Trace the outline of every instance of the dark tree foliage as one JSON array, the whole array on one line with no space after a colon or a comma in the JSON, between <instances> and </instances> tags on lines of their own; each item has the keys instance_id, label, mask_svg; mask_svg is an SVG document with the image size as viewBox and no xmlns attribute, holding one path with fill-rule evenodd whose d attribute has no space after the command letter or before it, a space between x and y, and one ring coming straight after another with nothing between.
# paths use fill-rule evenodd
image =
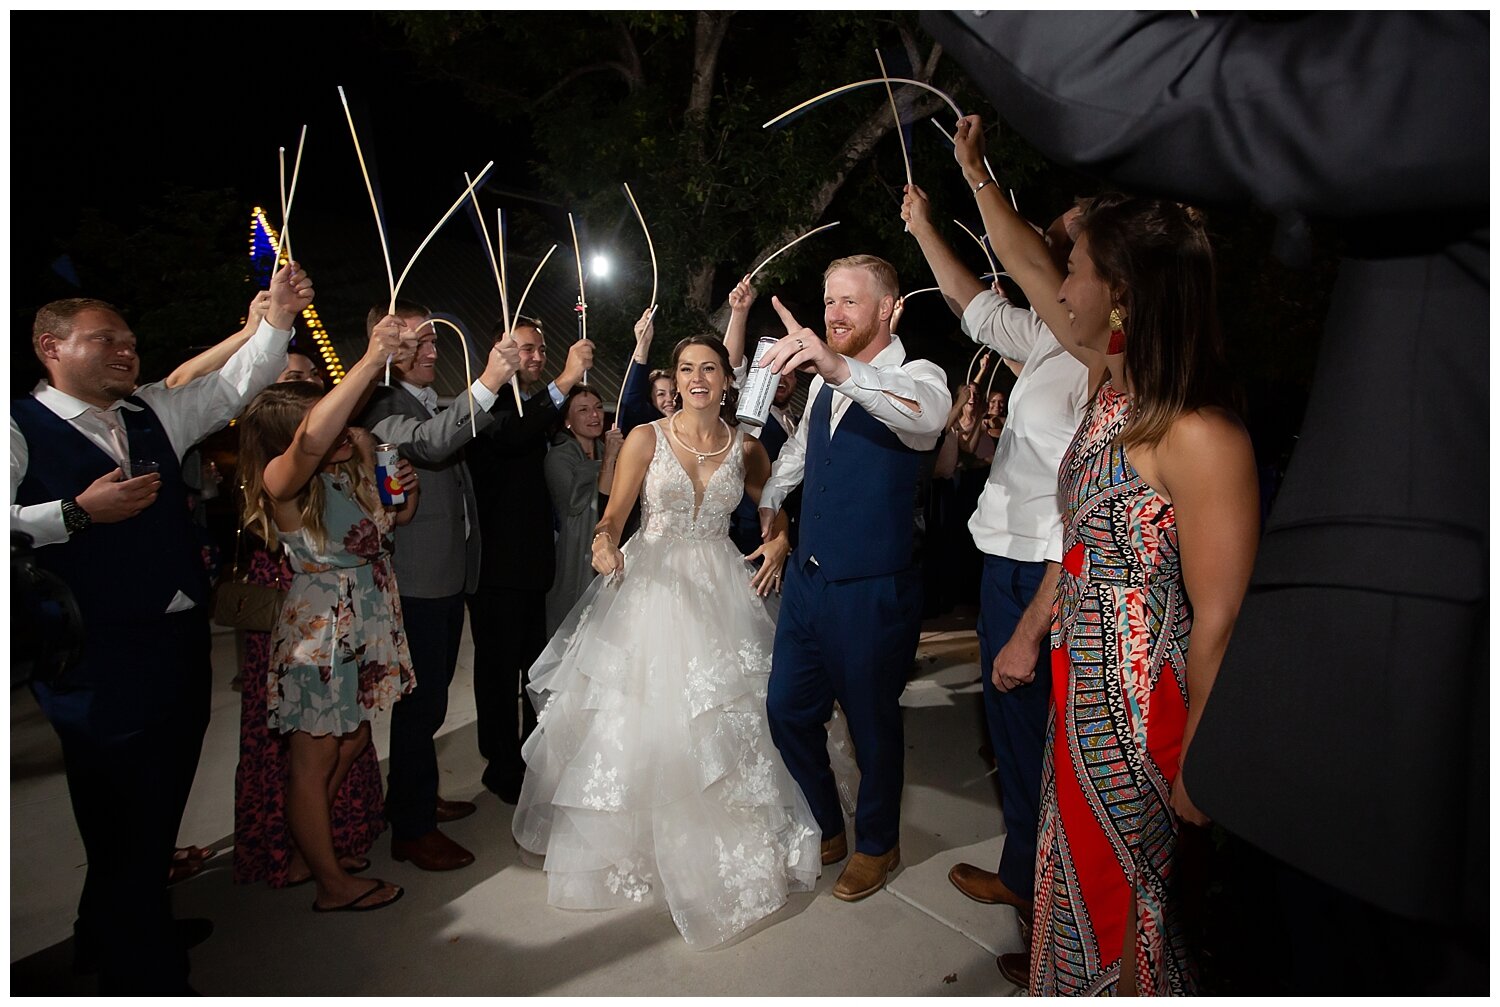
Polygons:
<instances>
[{"instance_id":1,"label":"dark tree foliage","mask_svg":"<svg viewBox=\"0 0 1500 1007\"><path fill-rule=\"evenodd\" d=\"M840 226L779 258L756 281L761 288L815 304L824 263L839 255L869 250L893 260L905 276L927 277L914 241L904 239L898 214L905 174L885 89L870 86L810 111L785 129L763 130L763 121L831 87L878 76L877 46L891 74L927 80L952 95L966 111L975 107L975 92L910 15L854 13L619 13L510 14L393 14L433 73L461 83L470 99L495 113L503 157L525 158L546 194L587 222L593 241L607 242L626 263L634 299L623 305L590 303L591 330L611 352L629 347L630 323L649 301L650 267L645 244L619 185L629 181L655 240L660 272L658 347L677 336L704 329L734 282L776 248L814 225L840 219ZM933 114L951 130L952 112L928 91L898 88L897 100L911 131L913 167L918 183L936 189L958 178L948 148L926 118ZM1022 185L1041 168L1043 161L1014 135L996 128L991 159L997 170ZM524 207L517 205L516 232L527 234ZM556 235L554 220L536 228Z\"/></svg>"},{"instance_id":2,"label":"dark tree foliage","mask_svg":"<svg viewBox=\"0 0 1500 1007\"><path fill-rule=\"evenodd\" d=\"M675 338L724 321L723 298L742 274L789 238L823 222L842 222L775 261L756 281L763 294L751 322L752 332L776 330L768 292L798 305L799 319L817 327L822 267L834 256L869 250L894 262L907 292L933 283L914 241L904 235L898 213L905 173L884 88L870 87L834 99L775 131L761 129L763 121L829 88L879 75L874 51L878 45L892 75L928 80L986 121L989 160L1026 215L1043 225L1077 197L1099 192L1104 183L1050 164L1011 130L908 14L855 12L714 12L509 14L472 12L390 14L430 73L461 85L469 99L494 114L499 158L525 161L542 193L586 223L588 244L609 245L625 270L610 297L590 297L590 331L606 354L627 355L632 321L649 300L650 268L646 248L619 184L629 180L653 233L661 273L655 357L662 358ZM1280 462L1296 432L1331 283L1332 259L1325 254L1294 271L1270 256L1273 221L1253 209L1209 207L1220 259L1221 308L1233 358L1264 462ZM981 249L950 220L957 217L979 232L978 211L929 115L951 130L952 112L926 92L908 87L896 91L908 132L914 180L928 192L949 240L978 272L987 268ZM971 354L939 298L913 299L902 328L957 381ZM559 211L514 203L515 247L544 247L567 230Z\"/></svg>"},{"instance_id":3,"label":"dark tree foliage","mask_svg":"<svg viewBox=\"0 0 1500 1007\"><path fill-rule=\"evenodd\" d=\"M38 294L38 302L14 305L15 323L21 336L12 343L12 385L14 394L24 394L43 373L28 341L34 312L44 301L77 296L99 297L118 306L138 337L142 383L161 379L196 351L233 333L254 293L245 266L249 237L247 209L233 191L176 188L146 205L82 210L73 233L56 244L54 263L43 275L16 278Z\"/></svg>"}]
</instances>

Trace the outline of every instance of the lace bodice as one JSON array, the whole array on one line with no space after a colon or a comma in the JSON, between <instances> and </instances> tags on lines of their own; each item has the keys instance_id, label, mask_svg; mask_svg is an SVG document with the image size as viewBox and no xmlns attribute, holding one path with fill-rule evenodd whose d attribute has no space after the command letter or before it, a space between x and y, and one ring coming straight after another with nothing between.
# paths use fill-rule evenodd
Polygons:
<instances>
[{"instance_id":1,"label":"lace bodice","mask_svg":"<svg viewBox=\"0 0 1500 1007\"><path fill-rule=\"evenodd\" d=\"M731 446L707 482L701 502L697 500L694 485L672 448L664 420L654 423L656 439L653 457L647 469L642 498L642 534L655 538L712 539L727 535L729 517L743 496L745 475L743 433L735 428L731 433Z\"/></svg>"}]
</instances>

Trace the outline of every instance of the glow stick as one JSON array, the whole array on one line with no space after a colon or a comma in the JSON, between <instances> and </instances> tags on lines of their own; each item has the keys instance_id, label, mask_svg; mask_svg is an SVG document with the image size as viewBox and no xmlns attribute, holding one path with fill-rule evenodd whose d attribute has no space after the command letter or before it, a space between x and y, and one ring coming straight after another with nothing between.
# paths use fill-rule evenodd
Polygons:
<instances>
[{"instance_id":1,"label":"glow stick","mask_svg":"<svg viewBox=\"0 0 1500 1007\"><path fill-rule=\"evenodd\" d=\"M543 257L536 268L523 293L516 310L516 317L521 317L523 313L522 309L527 296L530 290L540 273L542 268L559 245L554 244Z\"/></svg>"},{"instance_id":2,"label":"glow stick","mask_svg":"<svg viewBox=\"0 0 1500 1007\"><path fill-rule=\"evenodd\" d=\"M966 384L972 384L974 381L974 366L984 354L988 352L988 347L981 346L973 357L966 373Z\"/></svg>"},{"instance_id":3,"label":"glow stick","mask_svg":"<svg viewBox=\"0 0 1500 1007\"><path fill-rule=\"evenodd\" d=\"M998 272L998 266L984 241L974 232L960 221L955 218L954 222L959 226L974 240L979 244L991 268L991 272Z\"/></svg>"},{"instance_id":4,"label":"glow stick","mask_svg":"<svg viewBox=\"0 0 1500 1007\"><path fill-rule=\"evenodd\" d=\"M948 133L944 127L933 118L929 118L929 122L933 124L945 138L950 146L956 148L956 141L954 135ZM983 155L983 160L987 171L992 179L996 174L988 160L987 155ZM1012 191L1012 199L1014 207L1014 196Z\"/></svg>"},{"instance_id":5,"label":"glow stick","mask_svg":"<svg viewBox=\"0 0 1500 1007\"><path fill-rule=\"evenodd\" d=\"M896 105L889 77L878 47L875 52L887 93L901 149L907 182L909 187L914 185L909 157L907 150L899 112ZM903 230L909 232L909 223L905 223Z\"/></svg>"},{"instance_id":6,"label":"glow stick","mask_svg":"<svg viewBox=\"0 0 1500 1007\"><path fill-rule=\"evenodd\" d=\"M466 171L464 178L470 186L469 192L481 229L483 241L497 285L502 304L502 314L504 331L509 332L511 327L510 318L506 304L506 289L502 271L502 264L497 261L495 251L492 245L472 181ZM517 374L513 374L510 382L519 416L523 416L524 412Z\"/></svg>"},{"instance_id":7,"label":"glow stick","mask_svg":"<svg viewBox=\"0 0 1500 1007\"><path fill-rule=\"evenodd\" d=\"M504 245L504 227L503 210L497 207L497 225L496 240L498 251L500 292L505 330L508 334L512 328L512 316L509 311L507 291L508 283ZM513 372L510 383L519 416L524 414L518 375Z\"/></svg>"},{"instance_id":8,"label":"glow stick","mask_svg":"<svg viewBox=\"0 0 1500 1007\"><path fill-rule=\"evenodd\" d=\"M754 276L779 255L786 251L807 238L821 231L837 226L840 222L836 221L813 229L798 237L774 252L753 269L747 277L747 281L753 280Z\"/></svg>"},{"instance_id":9,"label":"glow stick","mask_svg":"<svg viewBox=\"0 0 1500 1007\"><path fill-rule=\"evenodd\" d=\"M286 189L283 180L283 207L282 230L278 241L277 262L279 263L284 245L286 257L290 262L293 256L289 235L289 214L293 204L307 128L305 123L302 128L295 159L290 190ZM283 155L285 148L280 148Z\"/></svg>"},{"instance_id":10,"label":"glow stick","mask_svg":"<svg viewBox=\"0 0 1500 1007\"><path fill-rule=\"evenodd\" d=\"M406 277L422 252L430 241L458 208L472 192L474 187L482 181L495 162L490 161L449 208L419 245L394 285L392 301L392 313L394 313L394 303Z\"/></svg>"},{"instance_id":11,"label":"glow stick","mask_svg":"<svg viewBox=\"0 0 1500 1007\"><path fill-rule=\"evenodd\" d=\"M390 296L389 314L395 314L396 289L388 245L379 209L347 100L342 86L338 86L338 91L347 119L360 167L371 203L387 271ZM392 355L388 355L384 375L385 384L389 385Z\"/></svg>"},{"instance_id":12,"label":"glow stick","mask_svg":"<svg viewBox=\"0 0 1500 1007\"><path fill-rule=\"evenodd\" d=\"M466 380L465 390L467 397L471 423L471 437L477 437L477 426L472 388L473 380L472 378L469 349L465 335L458 325L446 319L434 317L429 319L430 324L440 323L448 325L459 336L463 349L463 355Z\"/></svg>"},{"instance_id":13,"label":"glow stick","mask_svg":"<svg viewBox=\"0 0 1500 1007\"><path fill-rule=\"evenodd\" d=\"M951 97L935 87L923 81L901 77L883 77L865 80L841 86L825 92L794 107L764 123L762 128L767 128L795 114L848 91L862 87L885 83L891 84L898 83L916 86L934 93L945 101L957 117L961 118L963 114Z\"/></svg>"},{"instance_id":14,"label":"glow stick","mask_svg":"<svg viewBox=\"0 0 1500 1007\"><path fill-rule=\"evenodd\" d=\"M573 216L570 211L567 215L574 245L579 289L578 304L580 330L579 341L587 340L587 331L586 298L580 248ZM584 370L580 384L587 385L587 370Z\"/></svg>"},{"instance_id":15,"label":"glow stick","mask_svg":"<svg viewBox=\"0 0 1500 1007\"><path fill-rule=\"evenodd\" d=\"M658 269L653 243L649 230L628 183L622 183L624 190L641 226L647 242L653 270L653 278L648 323L653 319L657 307ZM623 376L617 401L615 428L619 426L619 408L631 369L635 362L634 358L636 354L633 350ZM638 351L640 343L639 338L635 346Z\"/></svg>"}]
</instances>

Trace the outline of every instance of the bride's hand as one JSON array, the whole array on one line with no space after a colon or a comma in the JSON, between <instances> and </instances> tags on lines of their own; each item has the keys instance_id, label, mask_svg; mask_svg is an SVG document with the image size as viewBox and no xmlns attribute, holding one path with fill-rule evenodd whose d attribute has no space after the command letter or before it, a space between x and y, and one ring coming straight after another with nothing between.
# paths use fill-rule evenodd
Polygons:
<instances>
[{"instance_id":1,"label":"bride's hand","mask_svg":"<svg viewBox=\"0 0 1500 1007\"><path fill-rule=\"evenodd\" d=\"M757 558L763 558L763 564L753 575L750 582L757 595L764 597L772 590L781 592L784 566L791 549L788 535L783 531L766 542L753 552L745 557L746 562L752 562Z\"/></svg>"},{"instance_id":2,"label":"bride's hand","mask_svg":"<svg viewBox=\"0 0 1500 1007\"><path fill-rule=\"evenodd\" d=\"M624 561L622 553L614 544L608 532L602 531L596 533L592 543L592 567L598 574L620 576L624 571Z\"/></svg>"}]
</instances>

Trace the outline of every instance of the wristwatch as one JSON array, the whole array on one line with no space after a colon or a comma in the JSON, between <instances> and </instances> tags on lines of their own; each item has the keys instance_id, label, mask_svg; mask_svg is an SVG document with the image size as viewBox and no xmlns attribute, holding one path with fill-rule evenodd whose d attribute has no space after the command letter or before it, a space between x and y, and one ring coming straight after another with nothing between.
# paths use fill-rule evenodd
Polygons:
<instances>
[{"instance_id":1,"label":"wristwatch","mask_svg":"<svg viewBox=\"0 0 1500 1007\"><path fill-rule=\"evenodd\" d=\"M61 506L64 526L70 537L77 533L88 529L93 522L88 512L77 503L75 499L62 500Z\"/></svg>"}]
</instances>

